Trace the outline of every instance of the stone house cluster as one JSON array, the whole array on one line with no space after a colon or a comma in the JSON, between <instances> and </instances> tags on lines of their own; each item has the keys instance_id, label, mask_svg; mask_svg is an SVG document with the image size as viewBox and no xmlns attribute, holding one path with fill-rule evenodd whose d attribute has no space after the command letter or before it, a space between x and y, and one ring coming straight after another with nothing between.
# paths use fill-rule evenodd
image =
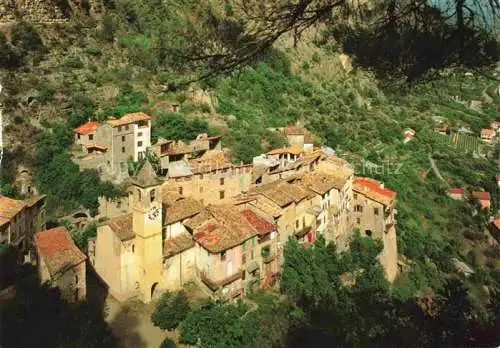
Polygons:
<instances>
[{"instance_id":1,"label":"stone house cluster","mask_svg":"<svg viewBox=\"0 0 500 348\"><path fill-rule=\"evenodd\" d=\"M290 238L294 238L305 247L309 246L322 234L327 241L335 241L341 250L347 247L354 230L384 241L384 253L379 257L389 280L395 279L397 268L397 251L395 231L395 193L374 180L354 177L352 168L343 160L320 150L298 151L295 157L280 161L281 152L276 154L278 163L261 163L258 174L253 165L230 165L217 148L208 147L199 157L191 157L193 153L185 152L181 158L173 150L169 155L167 180L160 179L148 161L131 183L127 195L116 201L101 201L100 214L110 218L98 227L97 237L89 241L89 259L96 271L109 287L110 293L121 300L136 296L147 303L161 291L178 289L188 282L196 282L211 296L229 300L245 296L249 292L272 285L279 279L284 244ZM189 165L191 172L184 176L173 176L171 164L180 161ZM217 165L209 164L215 156Z\"/></svg>"},{"instance_id":2,"label":"stone house cluster","mask_svg":"<svg viewBox=\"0 0 500 348\"><path fill-rule=\"evenodd\" d=\"M113 118L109 118L104 122L90 121L80 126L74 130L75 136L75 143L78 148L73 154L74 161L82 168L91 169L96 169L103 173L119 178L128 176L128 166L127 161L131 158L136 162L145 155L146 149L151 146L151 117L142 112L125 115L117 119Z\"/></svg>"}]
</instances>

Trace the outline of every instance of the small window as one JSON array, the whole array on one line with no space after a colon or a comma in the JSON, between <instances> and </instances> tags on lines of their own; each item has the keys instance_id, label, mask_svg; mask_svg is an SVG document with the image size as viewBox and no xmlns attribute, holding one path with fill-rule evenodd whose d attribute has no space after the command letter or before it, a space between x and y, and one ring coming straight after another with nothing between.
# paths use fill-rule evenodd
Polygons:
<instances>
[{"instance_id":1,"label":"small window","mask_svg":"<svg viewBox=\"0 0 500 348\"><path fill-rule=\"evenodd\" d=\"M132 253L135 253L135 246L136 245L132 244Z\"/></svg>"},{"instance_id":2,"label":"small window","mask_svg":"<svg viewBox=\"0 0 500 348\"><path fill-rule=\"evenodd\" d=\"M225 261L226 259L226 251L224 251L220 253L220 255L221 261Z\"/></svg>"},{"instance_id":3,"label":"small window","mask_svg":"<svg viewBox=\"0 0 500 348\"><path fill-rule=\"evenodd\" d=\"M219 196L221 200L224 199L225 195L224 191L220 191L219 194Z\"/></svg>"},{"instance_id":4,"label":"small window","mask_svg":"<svg viewBox=\"0 0 500 348\"><path fill-rule=\"evenodd\" d=\"M303 217L302 220L303 228L307 227L306 226L305 217Z\"/></svg>"},{"instance_id":5,"label":"small window","mask_svg":"<svg viewBox=\"0 0 500 348\"><path fill-rule=\"evenodd\" d=\"M359 225L361 223L360 218L356 218L356 223Z\"/></svg>"},{"instance_id":6,"label":"small window","mask_svg":"<svg viewBox=\"0 0 500 348\"><path fill-rule=\"evenodd\" d=\"M125 128L126 131L130 130L129 129L129 125L126 125Z\"/></svg>"},{"instance_id":7,"label":"small window","mask_svg":"<svg viewBox=\"0 0 500 348\"><path fill-rule=\"evenodd\" d=\"M125 153L125 147L122 147L121 151L122 149L122 153Z\"/></svg>"},{"instance_id":8,"label":"small window","mask_svg":"<svg viewBox=\"0 0 500 348\"><path fill-rule=\"evenodd\" d=\"M220 185L224 185L224 178L220 178Z\"/></svg>"},{"instance_id":9,"label":"small window","mask_svg":"<svg viewBox=\"0 0 500 348\"><path fill-rule=\"evenodd\" d=\"M183 193L183 188L181 185L178 189L179 194L182 195Z\"/></svg>"},{"instance_id":10,"label":"small window","mask_svg":"<svg viewBox=\"0 0 500 348\"><path fill-rule=\"evenodd\" d=\"M374 208L374 215L379 215L379 208Z\"/></svg>"},{"instance_id":11,"label":"small window","mask_svg":"<svg viewBox=\"0 0 500 348\"><path fill-rule=\"evenodd\" d=\"M357 199L358 196L357 193L354 193L353 196L354 199Z\"/></svg>"},{"instance_id":12,"label":"small window","mask_svg":"<svg viewBox=\"0 0 500 348\"><path fill-rule=\"evenodd\" d=\"M123 135L122 138L122 142L125 142L126 137Z\"/></svg>"},{"instance_id":13,"label":"small window","mask_svg":"<svg viewBox=\"0 0 500 348\"><path fill-rule=\"evenodd\" d=\"M79 140L81 138L80 134L78 134L77 137Z\"/></svg>"},{"instance_id":14,"label":"small window","mask_svg":"<svg viewBox=\"0 0 500 348\"><path fill-rule=\"evenodd\" d=\"M93 140L93 134L89 134L89 140Z\"/></svg>"},{"instance_id":15,"label":"small window","mask_svg":"<svg viewBox=\"0 0 500 348\"><path fill-rule=\"evenodd\" d=\"M296 220L296 229L300 228L299 227L299 220Z\"/></svg>"},{"instance_id":16,"label":"small window","mask_svg":"<svg viewBox=\"0 0 500 348\"><path fill-rule=\"evenodd\" d=\"M365 232L366 236L371 237L372 235L372 231L370 230L365 230Z\"/></svg>"},{"instance_id":17,"label":"small window","mask_svg":"<svg viewBox=\"0 0 500 348\"><path fill-rule=\"evenodd\" d=\"M142 147L143 143L142 141L138 141L137 145L138 147Z\"/></svg>"},{"instance_id":18,"label":"small window","mask_svg":"<svg viewBox=\"0 0 500 348\"><path fill-rule=\"evenodd\" d=\"M75 284L78 284L79 279L77 273L75 276Z\"/></svg>"},{"instance_id":19,"label":"small window","mask_svg":"<svg viewBox=\"0 0 500 348\"><path fill-rule=\"evenodd\" d=\"M119 210L121 206L121 200L118 200L116 204L116 206Z\"/></svg>"},{"instance_id":20,"label":"small window","mask_svg":"<svg viewBox=\"0 0 500 348\"><path fill-rule=\"evenodd\" d=\"M137 136L140 137L144 134L142 132L138 132Z\"/></svg>"},{"instance_id":21,"label":"small window","mask_svg":"<svg viewBox=\"0 0 500 348\"><path fill-rule=\"evenodd\" d=\"M363 207L360 205L356 205L354 210L356 211L354 212L363 212Z\"/></svg>"},{"instance_id":22,"label":"small window","mask_svg":"<svg viewBox=\"0 0 500 348\"><path fill-rule=\"evenodd\" d=\"M203 193L203 186L200 186L199 188L199 192L202 193Z\"/></svg>"},{"instance_id":23,"label":"small window","mask_svg":"<svg viewBox=\"0 0 500 348\"><path fill-rule=\"evenodd\" d=\"M139 202L140 201L142 201L142 191L139 189L137 189L137 194Z\"/></svg>"},{"instance_id":24,"label":"small window","mask_svg":"<svg viewBox=\"0 0 500 348\"><path fill-rule=\"evenodd\" d=\"M150 202L153 202L155 200L156 194L156 190L154 189L153 188L150 192Z\"/></svg>"},{"instance_id":25,"label":"small window","mask_svg":"<svg viewBox=\"0 0 500 348\"><path fill-rule=\"evenodd\" d=\"M120 125L118 128L118 132L121 132L122 131L122 127Z\"/></svg>"}]
</instances>

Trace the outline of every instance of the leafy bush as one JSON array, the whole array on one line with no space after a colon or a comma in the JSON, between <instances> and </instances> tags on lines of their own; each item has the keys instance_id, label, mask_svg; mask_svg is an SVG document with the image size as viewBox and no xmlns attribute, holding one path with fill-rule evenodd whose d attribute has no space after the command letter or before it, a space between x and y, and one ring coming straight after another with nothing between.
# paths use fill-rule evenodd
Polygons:
<instances>
[{"instance_id":1,"label":"leafy bush","mask_svg":"<svg viewBox=\"0 0 500 348\"><path fill-rule=\"evenodd\" d=\"M197 117L192 119L188 119L181 114L167 111L160 111L153 122L152 129L152 142L154 143L160 137L171 139L190 140L195 139L198 134L203 133L208 133L209 130L207 120Z\"/></svg>"},{"instance_id":2,"label":"leafy bush","mask_svg":"<svg viewBox=\"0 0 500 348\"><path fill-rule=\"evenodd\" d=\"M167 292L163 294L158 302L154 311L151 316L151 320L154 325L164 330L172 330L178 327L178 326L184 319L190 310L187 296L184 291L172 292L167 291Z\"/></svg>"},{"instance_id":3,"label":"leafy bush","mask_svg":"<svg viewBox=\"0 0 500 348\"><path fill-rule=\"evenodd\" d=\"M176 346L175 342L171 339L169 338L165 338L163 342L161 343L160 348L175 348Z\"/></svg>"},{"instance_id":4,"label":"leafy bush","mask_svg":"<svg viewBox=\"0 0 500 348\"><path fill-rule=\"evenodd\" d=\"M34 27L29 24L25 22L17 22L12 26L11 33L11 37L12 43L19 51L25 57L28 53L32 53L38 56L42 56L46 50L44 44Z\"/></svg>"}]
</instances>

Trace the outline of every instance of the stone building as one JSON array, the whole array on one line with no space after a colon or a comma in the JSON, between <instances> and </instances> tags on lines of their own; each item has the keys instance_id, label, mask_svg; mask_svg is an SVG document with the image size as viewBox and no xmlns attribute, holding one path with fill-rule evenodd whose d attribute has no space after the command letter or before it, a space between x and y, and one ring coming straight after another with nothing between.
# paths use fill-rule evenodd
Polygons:
<instances>
[{"instance_id":1,"label":"stone building","mask_svg":"<svg viewBox=\"0 0 500 348\"><path fill-rule=\"evenodd\" d=\"M47 282L52 286L59 288L61 292L62 297L68 301L74 302L86 299L86 276L85 261L87 257L78 248L74 243L68 231L63 227L58 227L43 231L35 234L35 242L38 258L38 268L40 280L43 284Z\"/></svg>"},{"instance_id":2,"label":"stone building","mask_svg":"<svg viewBox=\"0 0 500 348\"><path fill-rule=\"evenodd\" d=\"M127 162L131 157L135 162L143 157L147 148L151 146L151 117L142 112L127 114L118 119L110 118L105 122L90 121L75 129L75 143L82 151L74 153L74 159L82 168L91 169L95 169L116 176L128 176L128 166Z\"/></svg>"},{"instance_id":3,"label":"stone building","mask_svg":"<svg viewBox=\"0 0 500 348\"><path fill-rule=\"evenodd\" d=\"M26 261L31 261L31 252L34 248L32 243L35 232L43 229L45 218L45 196L34 196L26 200L17 200L4 196L0 195L0 244L5 245L10 245L16 247L24 257Z\"/></svg>"},{"instance_id":4,"label":"stone building","mask_svg":"<svg viewBox=\"0 0 500 348\"><path fill-rule=\"evenodd\" d=\"M380 255L379 260L385 270L388 281L393 281L397 273L397 259L396 222L395 215L396 193L389 189L385 188L383 184L373 179L360 177L354 179L353 188L353 211L351 221L352 230L359 230L362 236L366 236L379 239L383 242L383 249Z\"/></svg>"}]
</instances>

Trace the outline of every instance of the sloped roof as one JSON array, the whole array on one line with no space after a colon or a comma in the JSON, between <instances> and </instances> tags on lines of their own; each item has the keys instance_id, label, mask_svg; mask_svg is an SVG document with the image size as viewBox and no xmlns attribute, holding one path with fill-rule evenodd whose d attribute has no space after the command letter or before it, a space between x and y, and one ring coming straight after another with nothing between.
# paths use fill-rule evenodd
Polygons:
<instances>
[{"instance_id":1,"label":"sloped roof","mask_svg":"<svg viewBox=\"0 0 500 348\"><path fill-rule=\"evenodd\" d=\"M250 238L259 234L259 232L241 213L235 206L229 205L207 205L204 210L209 214L204 215L206 219L202 224L193 231L193 236L198 243L210 252L215 253L229 249L241 243Z\"/></svg>"},{"instance_id":2,"label":"sloped roof","mask_svg":"<svg viewBox=\"0 0 500 348\"><path fill-rule=\"evenodd\" d=\"M294 184L290 184L285 181L279 181L257 187L249 191L252 193L256 193L261 194L281 207L283 207L293 202L298 202L310 196L308 191Z\"/></svg>"},{"instance_id":3,"label":"sloped roof","mask_svg":"<svg viewBox=\"0 0 500 348\"><path fill-rule=\"evenodd\" d=\"M451 188L447 191L451 194L464 194L465 191L464 188Z\"/></svg>"},{"instance_id":4,"label":"sloped roof","mask_svg":"<svg viewBox=\"0 0 500 348\"><path fill-rule=\"evenodd\" d=\"M396 197L396 193L390 189L381 187L381 183L376 180L369 178L359 177L355 177L353 185L353 190L365 195L367 197L382 204L387 206L391 205L394 201Z\"/></svg>"},{"instance_id":5,"label":"sloped roof","mask_svg":"<svg viewBox=\"0 0 500 348\"><path fill-rule=\"evenodd\" d=\"M322 195L328 192L332 189L340 189L344 186L347 181L348 177L322 173L318 172L311 172L305 174L298 178L296 182L304 187L309 189L321 195Z\"/></svg>"},{"instance_id":6,"label":"sloped roof","mask_svg":"<svg viewBox=\"0 0 500 348\"><path fill-rule=\"evenodd\" d=\"M88 122L74 129L75 132L79 134L84 135L94 132L99 126L100 124L100 122L96 121L88 121Z\"/></svg>"},{"instance_id":7,"label":"sloped roof","mask_svg":"<svg viewBox=\"0 0 500 348\"><path fill-rule=\"evenodd\" d=\"M472 193L473 197L474 197L479 200L483 200L488 201L490 200L490 196L489 192L481 191L473 191Z\"/></svg>"},{"instance_id":8,"label":"sloped roof","mask_svg":"<svg viewBox=\"0 0 500 348\"><path fill-rule=\"evenodd\" d=\"M136 112L138 113L133 113L127 114L118 119L108 119L106 122L113 127L120 126L140 121L150 120L151 118L150 116L142 112Z\"/></svg>"},{"instance_id":9,"label":"sloped roof","mask_svg":"<svg viewBox=\"0 0 500 348\"><path fill-rule=\"evenodd\" d=\"M164 257L170 257L189 249L195 245L195 242L191 234L187 232L182 232L182 233L173 238L164 241Z\"/></svg>"},{"instance_id":10,"label":"sloped roof","mask_svg":"<svg viewBox=\"0 0 500 348\"><path fill-rule=\"evenodd\" d=\"M149 161L146 161L142 168L140 170L136 177L133 178L133 183L141 187L148 187L158 185L160 180L159 179L152 165Z\"/></svg>"},{"instance_id":11,"label":"sloped roof","mask_svg":"<svg viewBox=\"0 0 500 348\"><path fill-rule=\"evenodd\" d=\"M18 200L13 199L2 195L0 195L0 226L8 222L23 209L26 205L24 201Z\"/></svg>"},{"instance_id":12,"label":"sloped roof","mask_svg":"<svg viewBox=\"0 0 500 348\"><path fill-rule=\"evenodd\" d=\"M482 129L481 132L481 137L491 137L495 136L496 132L495 130L491 129L487 128L489 129Z\"/></svg>"},{"instance_id":13,"label":"sloped roof","mask_svg":"<svg viewBox=\"0 0 500 348\"><path fill-rule=\"evenodd\" d=\"M275 230L276 230L276 225L270 222L255 212L249 209L244 209L241 213L256 230L261 234L263 234L271 232Z\"/></svg>"},{"instance_id":14,"label":"sloped roof","mask_svg":"<svg viewBox=\"0 0 500 348\"><path fill-rule=\"evenodd\" d=\"M177 200L172 202L166 203L166 223L171 224L185 219L193 216L199 213L203 208L202 204L198 201L190 197L182 197Z\"/></svg>"},{"instance_id":15,"label":"sloped roof","mask_svg":"<svg viewBox=\"0 0 500 348\"><path fill-rule=\"evenodd\" d=\"M105 222L103 225L108 225L121 241L124 241L132 239L136 236L133 230L133 226L132 213L116 217Z\"/></svg>"},{"instance_id":16,"label":"sloped roof","mask_svg":"<svg viewBox=\"0 0 500 348\"><path fill-rule=\"evenodd\" d=\"M44 261L48 269L51 276L62 273L71 268L86 260L86 256L74 243L65 227L57 227L48 230L36 233L34 239L40 256Z\"/></svg>"},{"instance_id":17,"label":"sloped roof","mask_svg":"<svg viewBox=\"0 0 500 348\"><path fill-rule=\"evenodd\" d=\"M108 148L106 144L94 143L89 143L85 145L85 148L88 149L95 148L99 150L106 151L107 151Z\"/></svg>"},{"instance_id":18,"label":"sloped roof","mask_svg":"<svg viewBox=\"0 0 500 348\"><path fill-rule=\"evenodd\" d=\"M273 149L266 154L270 155L289 154L298 155L302 153L302 149L300 147L296 146L292 146L290 147Z\"/></svg>"}]
</instances>

